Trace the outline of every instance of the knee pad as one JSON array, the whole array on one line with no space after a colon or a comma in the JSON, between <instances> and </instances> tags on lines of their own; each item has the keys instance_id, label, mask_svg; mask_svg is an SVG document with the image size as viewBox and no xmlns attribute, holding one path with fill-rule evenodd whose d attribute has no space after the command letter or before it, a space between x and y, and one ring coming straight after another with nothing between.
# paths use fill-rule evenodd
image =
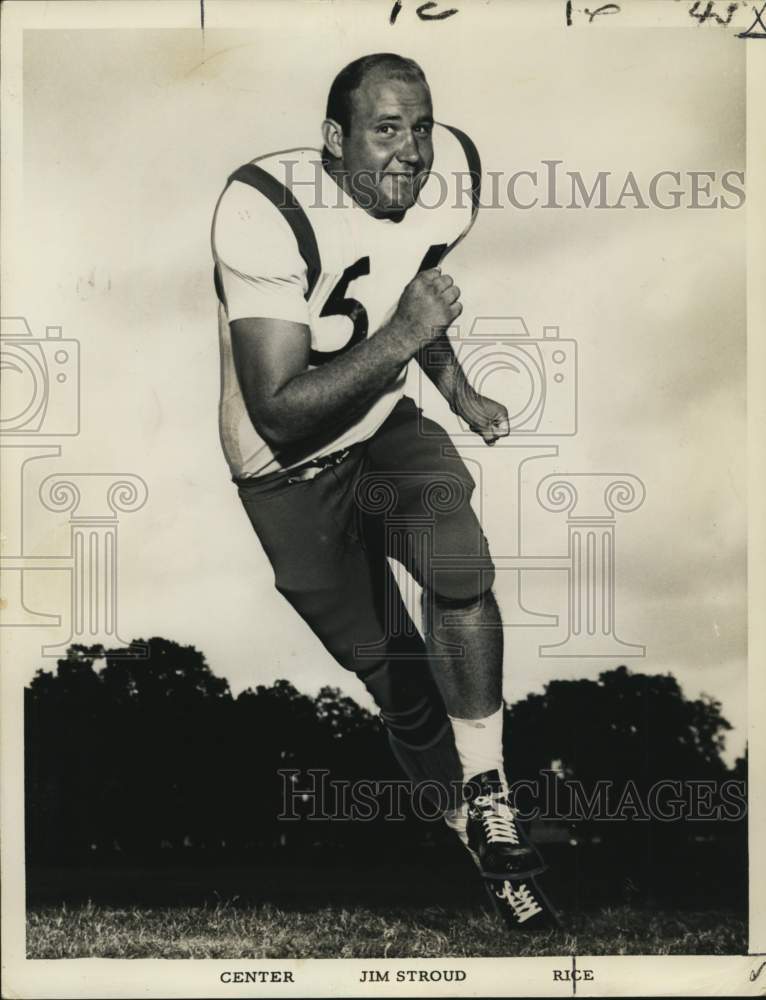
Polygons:
<instances>
[{"instance_id":1,"label":"knee pad","mask_svg":"<svg viewBox=\"0 0 766 1000\"><path fill-rule=\"evenodd\" d=\"M494 586L495 570L492 560L488 557L478 566L461 567L438 569L434 572L429 591L442 602L458 608L466 606L479 600Z\"/></svg>"}]
</instances>

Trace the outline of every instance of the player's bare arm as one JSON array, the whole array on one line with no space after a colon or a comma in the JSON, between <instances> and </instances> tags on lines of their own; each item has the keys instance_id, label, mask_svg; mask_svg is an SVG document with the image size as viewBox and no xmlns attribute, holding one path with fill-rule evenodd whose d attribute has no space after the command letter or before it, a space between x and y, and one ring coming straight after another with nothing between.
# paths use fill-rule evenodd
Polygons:
<instances>
[{"instance_id":1,"label":"player's bare arm","mask_svg":"<svg viewBox=\"0 0 766 1000\"><path fill-rule=\"evenodd\" d=\"M251 420L272 447L281 448L320 433L336 429L353 421L399 373L406 363L461 314L460 292L451 277L434 268L418 275L406 286L392 319L366 340L321 367L309 369L310 333L307 325L269 318L244 318L231 322L232 349L237 373Z\"/></svg>"},{"instance_id":2,"label":"player's bare arm","mask_svg":"<svg viewBox=\"0 0 766 1000\"><path fill-rule=\"evenodd\" d=\"M435 352L427 345L418 352L417 359L422 369L447 401L455 414L464 420L474 432L479 434L488 445L493 445L497 439L510 434L510 428L507 408L501 403L474 390L463 372L446 332L442 331L439 336L433 339L433 344L439 347Z\"/></svg>"}]
</instances>

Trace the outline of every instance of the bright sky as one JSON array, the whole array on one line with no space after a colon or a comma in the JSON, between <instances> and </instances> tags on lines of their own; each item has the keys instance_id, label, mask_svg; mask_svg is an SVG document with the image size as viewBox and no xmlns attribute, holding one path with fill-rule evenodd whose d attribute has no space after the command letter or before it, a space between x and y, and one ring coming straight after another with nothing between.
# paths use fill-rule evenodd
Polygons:
<instances>
[{"instance_id":1,"label":"bright sky","mask_svg":"<svg viewBox=\"0 0 766 1000\"><path fill-rule=\"evenodd\" d=\"M83 425L80 436L63 442L63 457L32 463L26 484L25 531L38 551L64 554L68 543L67 517L39 510L36 486L53 471L138 473L149 486L149 503L120 522L119 630L124 638L157 634L199 647L235 691L284 676L308 693L331 683L364 700L361 685L337 666L272 586L272 573L230 483L217 436L218 350L208 233L214 203L229 171L252 157L296 145L318 145L326 91L338 68L363 53L393 46L421 61L432 87L436 117L470 133L488 171L542 170L543 159L557 159L591 183L599 170L612 171L617 191L631 169L644 190L659 170L727 172L744 168L744 51L722 33L599 30L598 35L521 32L472 50L456 17L442 25L438 50L429 26L395 37L371 17L320 36L319 19L333 17L329 5L283 5L284 17L269 33L207 31L203 48L200 31L36 32L27 34L25 86L25 255L20 258L22 293L3 313L25 314L37 335L54 323L81 344ZM513 701L556 677L591 677L624 661L633 670L673 673L688 695L713 694L736 729L729 739L729 761L744 749L746 609L744 210L523 210L507 207L485 211L448 264L463 292L466 324L477 316L522 316L534 338L549 324L577 342L579 355L578 435L556 439L559 455L538 458L524 466L521 501L523 550L526 555L565 555L567 548L566 515L544 511L536 501L537 482L548 473L628 473L644 482L647 500L616 520L616 623L621 640L646 645L645 658L541 657L538 648L566 637L567 579L563 571L526 574L522 597L527 609L561 616L558 628L508 628L505 695ZM463 454L480 463L482 520L495 555L511 554L518 506L511 488L512 451L469 447ZM60 614L68 605L64 574L28 585L28 606ZM29 630L17 639L30 675L40 664L39 645L66 638L65 629ZM512 608L513 574L500 573L496 590L502 611ZM440 400L427 396L427 408L438 420L449 418ZM497 379L493 391L512 395L513 387Z\"/></svg>"}]
</instances>

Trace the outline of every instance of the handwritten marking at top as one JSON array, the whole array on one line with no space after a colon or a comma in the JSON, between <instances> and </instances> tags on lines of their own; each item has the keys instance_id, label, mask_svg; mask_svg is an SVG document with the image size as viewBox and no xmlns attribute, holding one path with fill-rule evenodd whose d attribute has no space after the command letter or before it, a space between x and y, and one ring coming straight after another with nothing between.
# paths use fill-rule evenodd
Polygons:
<instances>
[{"instance_id":1,"label":"handwritten marking at top","mask_svg":"<svg viewBox=\"0 0 766 1000\"><path fill-rule=\"evenodd\" d=\"M459 12L456 8L450 8L446 10L441 10L434 13L428 13L440 5L435 0L430 0L419 5L416 9L417 16L424 21L443 20L450 17ZM395 0L389 18L389 23L394 25L403 7L403 0Z\"/></svg>"},{"instance_id":2,"label":"handwritten marking at top","mask_svg":"<svg viewBox=\"0 0 766 1000\"><path fill-rule=\"evenodd\" d=\"M615 14L620 12L620 7L614 3L606 3L592 12L585 8L583 12L589 16L589 23L592 23L596 16L606 14Z\"/></svg>"},{"instance_id":3,"label":"handwritten marking at top","mask_svg":"<svg viewBox=\"0 0 766 1000\"><path fill-rule=\"evenodd\" d=\"M714 11L715 0L708 0L703 12L699 13L699 9L701 6L701 0L695 0L689 11L689 15L698 20L699 24L702 24L709 20L714 20L720 25L728 25L739 6L738 2L730 3L727 8L726 17L722 17Z\"/></svg>"},{"instance_id":4,"label":"handwritten marking at top","mask_svg":"<svg viewBox=\"0 0 766 1000\"><path fill-rule=\"evenodd\" d=\"M606 3L592 11L586 8L577 11L577 13L582 13L588 16L588 23L592 23L597 16L604 15L611 15L619 13L621 9L619 5L615 3ZM572 16L573 12L572 0L567 0L565 9L566 13L566 26L571 27L573 22Z\"/></svg>"},{"instance_id":5,"label":"handwritten marking at top","mask_svg":"<svg viewBox=\"0 0 766 1000\"><path fill-rule=\"evenodd\" d=\"M755 18L751 26L745 32L739 33L737 37L745 39L766 39L766 24L762 18L766 12L766 3L764 3L759 11L754 5ZM755 31L756 25L760 26L760 31Z\"/></svg>"},{"instance_id":6,"label":"handwritten marking at top","mask_svg":"<svg viewBox=\"0 0 766 1000\"><path fill-rule=\"evenodd\" d=\"M437 7L439 5L433 0L429 0L429 2L424 3L416 9L418 16L423 20L442 20L452 16L458 13L457 9L451 8L447 10L432 14L425 13L427 11Z\"/></svg>"}]
</instances>

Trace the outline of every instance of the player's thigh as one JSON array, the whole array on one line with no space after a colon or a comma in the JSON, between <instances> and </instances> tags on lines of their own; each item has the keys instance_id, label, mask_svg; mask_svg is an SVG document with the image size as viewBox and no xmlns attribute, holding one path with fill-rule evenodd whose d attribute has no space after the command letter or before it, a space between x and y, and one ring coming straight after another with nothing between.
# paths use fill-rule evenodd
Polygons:
<instances>
[{"instance_id":1,"label":"player's thigh","mask_svg":"<svg viewBox=\"0 0 766 1000\"><path fill-rule=\"evenodd\" d=\"M353 467L343 462L339 467L326 469L312 480L287 484L286 478L265 486L257 483L239 487L240 498L273 569L276 589L286 598L341 665L349 669L356 669L355 647L375 644L384 637L384 627L376 596L369 555L359 542L358 515L353 500Z\"/></svg>"},{"instance_id":2,"label":"player's thigh","mask_svg":"<svg viewBox=\"0 0 766 1000\"><path fill-rule=\"evenodd\" d=\"M470 472L442 427L422 414L412 401L404 397L369 447L368 496L387 489L390 508L382 515L387 522L387 553L405 565L422 587L441 597L458 602L473 600L491 588L494 580L494 569L487 541L471 503L475 484Z\"/></svg>"},{"instance_id":3,"label":"player's thigh","mask_svg":"<svg viewBox=\"0 0 766 1000\"><path fill-rule=\"evenodd\" d=\"M361 449L356 457L304 483L287 485L285 476L274 485L254 483L240 489L240 497L273 568L276 585L340 665L355 672L375 700L389 729L408 745L428 746L439 736L446 716L432 678L423 642L407 612L386 558L381 531L361 532L364 525L355 502L355 490L365 463Z\"/></svg>"}]
</instances>

